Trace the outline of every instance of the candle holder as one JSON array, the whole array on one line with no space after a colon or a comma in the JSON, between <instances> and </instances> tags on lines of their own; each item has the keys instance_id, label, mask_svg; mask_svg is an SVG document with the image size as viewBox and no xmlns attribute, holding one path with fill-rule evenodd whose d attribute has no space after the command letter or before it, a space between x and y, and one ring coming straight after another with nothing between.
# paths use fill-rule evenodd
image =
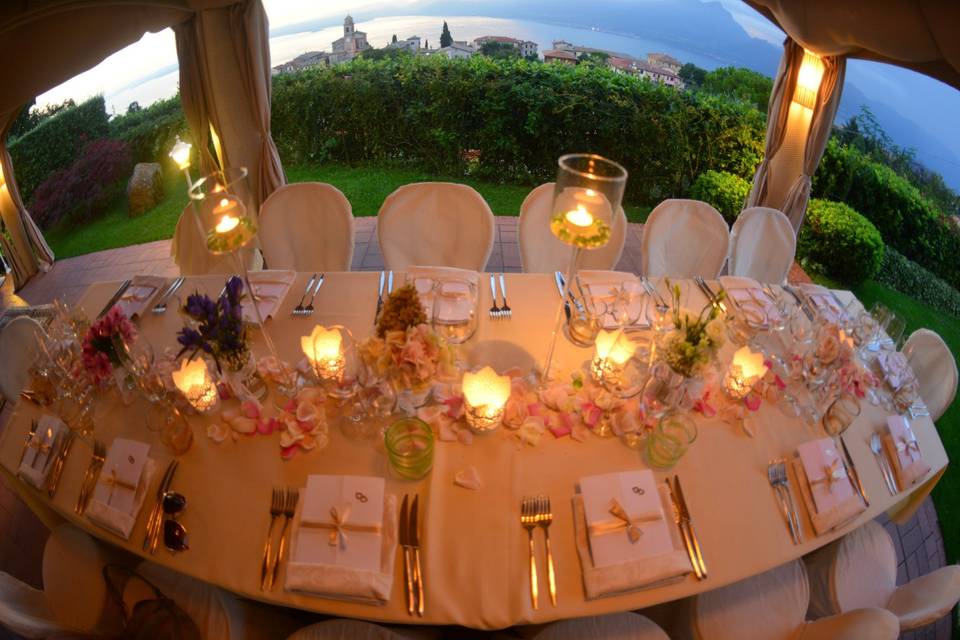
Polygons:
<instances>
[{"instance_id":1,"label":"candle holder","mask_svg":"<svg viewBox=\"0 0 960 640\"><path fill-rule=\"evenodd\" d=\"M505 407L511 393L511 382L509 376L498 375L491 367L487 366L475 373L465 372L462 383L462 388L464 395L464 413L467 424L473 432L480 434L494 431L501 425L505 411Z\"/></svg>"},{"instance_id":2,"label":"candle holder","mask_svg":"<svg viewBox=\"0 0 960 640\"><path fill-rule=\"evenodd\" d=\"M595 382L602 385L607 384L619 384L627 363L634 354L636 346L621 330L613 331L601 330L596 337L594 355L590 367L591 374Z\"/></svg>"},{"instance_id":3,"label":"candle holder","mask_svg":"<svg viewBox=\"0 0 960 640\"><path fill-rule=\"evenodd\" d=\"M219 396L215 381L210 374L207 364L204 360L199 358L194 360L185 359L178 370L172 372L172 377L174 384L191 406L200 413L208 413L216 409L219 403Z\"/></svg>"},{"instance_id":4,"label":"candle holder","mask_svg":"<svg viewBox=\"0 0 960 640\"><path fill-rule=\"evenodd\" d=\"M753 352L745 345L735 352L734 357L723 378L722 387L725 393L734 400L742 400L751 392L756 384L766 372L763 354Z\"/></svg>"},{"instance_id":5,"label":"candle holder","mask_svg":"<svg viewBox=\"0 0 960 640\"><path fill-rule=\"evenodd\" d=\"M572 248L550 344L541 377L541 384L545 384L550 378L550 372L558 335L561 329L564 316L564 304L568 297L570 284L574 279L582 251L602 247L609 241L615 214L619 213L628 172L620 165L595 154L568 154L559 158L550 225L552 234Z\"/></svg>"},{"instance_id":6,"label":"candle holder","mask_svg":"<svg viewBox=\"0 0 960 640\"><path fill-rule=\"evenodd\" d=\"M326 327L317 324L309 336L301 337L301 348L316 380L325 387L328 395L344 400L353 396L359 385L360 362L356 349L356 343L349 329L341 325Z\"/></svg>"}]
</instances>

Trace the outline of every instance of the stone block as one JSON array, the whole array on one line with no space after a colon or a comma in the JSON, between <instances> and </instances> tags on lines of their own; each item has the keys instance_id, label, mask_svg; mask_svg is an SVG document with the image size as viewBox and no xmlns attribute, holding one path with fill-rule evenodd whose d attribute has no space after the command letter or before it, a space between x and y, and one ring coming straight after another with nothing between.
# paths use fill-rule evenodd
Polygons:
<instances>
[{"instance_id":1,"label":"stone block","mask_svg":"<svg viewBox=\"0 0 960 640\"><path fill-rule=\"evenodd\" d=\"M137 163L127 186L128 212L129 217L136 217L152 209L162 201L164 196L164 188L160 163Z\"/></svg>"}]
</instances>

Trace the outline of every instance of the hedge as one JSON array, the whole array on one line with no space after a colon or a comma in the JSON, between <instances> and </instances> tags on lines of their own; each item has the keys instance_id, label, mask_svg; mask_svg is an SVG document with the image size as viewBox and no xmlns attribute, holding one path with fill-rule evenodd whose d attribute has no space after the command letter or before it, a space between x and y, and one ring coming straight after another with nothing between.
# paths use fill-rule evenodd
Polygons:
<instances>
[{"instance_id":1,"label":"hedge","mask_svg":"<svg viewBox=\"0 0 960 640\"><path fill-rule=\"evenodd\" d=\"M720 171L709 170L699 175L691 187L689 194L691 198L707 202L717 209L731 226L743 208L751 187L751 183L740 176Z\"/></svg>"},{"instance_id":2,"label":"hedge","mask_svg":"<svg viewBox=\"0 0 960 640\"><path fill-rule=\"evenodd\" d=\"M115 118L109 122L110 137L126 142L135 162L162 162L166 160L177 135L188 140L191 136L182 109L179 94L170 98L158 101L148 107Z\"/></svg>"},{"instance_id":3,"label":"hedge","mask_svg":"<svg viewBox=\"0 0 960 640\"><path fill-rule=\"evenodd\" d=\"M416 56L377 61L359 59L333 68L316 68L273 77L272 132L285 164L380 162L407 164L446 175L471 175L507 183L534 184L555 180L557 158L566 152L593 151L621 162L630 173L626 197L635 204L654 204L665 198L685 195L695 177L707 169L727 171L743 177L751 176L763 153L764 116L752 107L714 96L680 91L592 65L543 64L522 60L492 60L482 55L463 60Z\"/></svg>"},{"instance_id":4,"label":"hedge","mask_svg":"<svg viewBox=\"0 0 960 640\"><path fill-rule=\"evenodd\" d=\"M870 221L845 204L813 198L809 203L805 220L797 241L797 253L805 269L810 268L821 272L830 277L850 285L854 285L874 276L880 268L884 253L884 243L878 230Z\"/></svg>"},{"instance_id":5,"label":"hedge","mask_svg":"<svg viewBox=\"0 0 960 640\"><path fill-rule=\"evenodd\" d=\"M879 282L888 286L925 304L960 318L960 293L944 281L928 270L905 257L890 246L886 246L881 267L875 278Z\"/></svg>"},{"instance_id":6,"label":"hedge","mask_svg":"<svg viewBox=\"0 0 960 640\"><path fill-rule=\"evenodd\" d=\"M69 108L46 120L11 144L9 149L16 172L17 182L24 201L29 203L36 187L56 171L67 167L77 159L80 151L87 142L106 137L108 133L108 122L103 96L96 96L75 107Z\"/></svg>"}]
</instances>

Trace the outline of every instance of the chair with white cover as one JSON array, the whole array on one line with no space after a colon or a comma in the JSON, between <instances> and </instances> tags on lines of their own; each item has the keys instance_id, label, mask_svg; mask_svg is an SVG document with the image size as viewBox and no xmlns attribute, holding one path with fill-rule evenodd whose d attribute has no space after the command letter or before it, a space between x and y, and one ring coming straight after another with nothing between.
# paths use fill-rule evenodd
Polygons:
<instances>
[{"instance_id":1,"label":"chair with white cover","mask_svg":"<svg viewBox=\"0 0 960 640\"><path fill-rule=\"evenodd\" d=\"M929 410L934 421L938 420L954 401L958 383L958 371L956 362L948 346L938 334L927 329L918 329L912 333L904 344L903 350L919 383L919 394Z\"/></svg>"},{"instance_id":2,"label":"chair with white cover","mask_svg":"<svg viewBox=\"0 0 960 640\"><path fill-rule=\"evenodd\" d=\"M552 623L534 636L534 640L577 640L585 638L596 640L669 640L669 636L656 623L641 615L630 612L623 612L605 615L564 620Z\"/></svg>"},{"instance_id":3,"label":"chair with white cover","mask_svg":"<svg viewBox=\"0 0 960 640\"><path fill-rule=\"evenodd\" d=\"M492 251L494 239L495 220L490 208L481 195L469 186L453 183L428 182L403 185L386 198L378 213L378 239L386 269L401 270L413 265L457 267L477 271L484 269Z\"/></svg>"},{"instance_id":4,"label":"chair with white cover","mask_svg":"<svg viewBox=\"0 0 960 640\"><path fill-rule=\"evenodd\" d=\"M796 235L788 218L778 210L766 207L750 207L743 210L737 218L730 232L730 252L728 268L729 275L753 278L761 283L780 284L785 282L795 256L796 246Z\"/></svg>"},{"instance_id":5,"label":"chair with white cover","mask_svg":"<svg viewBox=\"0 0 960 640\"><path fill-rule=\"evenodd\" d=\"M740 640L859 640L866 638L874 640L895 640L899 634L899 626L895 616L882 609L862 609L810 622L805 620L810 593L808 580L802 561L796 560L761 574L721 588L699 594L690 600L691 614L685 623L691 625L687 635L700 640L727 640L734 637ZM683 633L671 633L671 637L681 637Z\"/></svg>"},{"instance_id":6,"label":"chair with white cover","mask_svg":"<svg viewBox=\"0 0 960 640\"><path fill-rule=\"evenodd\" d=\"M422 638L431 638L440 635L432 633L428 628L415 628L411 627L398 630L369 622L352 619L331 619L304 627L289 636L287 640L412 640Z\"/></svg>"},{"instance_id":7,"label":"chair with white cover","mask_svg":"<svg viewBox=\"0 0 960 640\"><path fill-rule=\"evenodd\" d=\"M812 585L812 593L809 610L811 616L819 617L865 607L877 607L886 609L898 617L901 632L927 625L949 614L960 598L960 565L951 565L940 568L898 587L896 583L897 573L897 560L893 542L883 526L874 521L870 521L840 539L807 556L805 560Z\"/></svg>"},{"instance_id":8,"label":"chair with white cover","mask_svg":"<svg viewBox=\"0 0 960 640\"><path fill-rule=\"evenodd\" d=\"M1 397L0 407L7 402L15 404L29 377L29 369L39 353L39 341L45 332L40 324L28 316L17 316L0 330L0 354L3 354L3 363L0 367L0 392Z\"/></svg>"},{"instance_id":9,"label":"chair with white cover","mask_svg":"<svg viewBox=\"0 0 960 640\"><path fill-rule=\"evenodd\" d=\"M349 271L354 251L354 220L350 203L341 191L330 184L314 182L287 184L272 192L261 207L259 219L259 237L265 263L269 269L288 269L304 272Z\"/></svg>"},{"instance_id":10,"label":"chair with white cover","mask_svg":"<svg viewBox=\"0 0 960 640\"><path fill-rule=\"evenodd\" d=\"M668 199L657 205L650 214L644 226L641 250L642 271L644 276L657 277L691 278L696 276L714 280L720 273L728 256L729 238L729 228L721 214L709 204L697 200L677 199Z\"/></svg>"},{"instance_id":11,"label":"chair with white cover","mask_svg":"<svg viewBox=\"0 0 960 640\"><path fill-rule=\"evenodd\" d=\"M179 217L170 248L171 255L178 266L182 276L188 276L212 274L235 274L237 270L236 262L230 254L214 255L207 250L206 241L198 225L192 205L188 203ZM259 250L252 246L240 250L249 270L261 270L263 261Z\"/></svg>"},{"instance_id":12,"label":"chair with white cover","mask_svg":"<svg viewBox=\"0 0 960 640\"><path fill-rule=\"evenodd\" d=\"M555 182L541 184L528 194L521 205L519 219L519 245L522 271L530 273L549 273L566 270L572 251L571 246L556 238L550 230ZM622 254L626 237L627 219L621 206L612 222L610 239L605 246L582 252L579 267L585 270L611 270L615 268Z\"/></svg>"}]
</instances>

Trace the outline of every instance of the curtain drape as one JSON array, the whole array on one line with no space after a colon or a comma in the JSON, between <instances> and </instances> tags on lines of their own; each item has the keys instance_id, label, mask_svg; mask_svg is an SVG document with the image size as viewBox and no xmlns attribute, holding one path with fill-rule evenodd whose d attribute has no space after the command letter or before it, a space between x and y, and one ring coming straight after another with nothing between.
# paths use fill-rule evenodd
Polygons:
<instances>
[{"instance_id":1,"label":"curtain drape","mask_svg":"<svg viewBox=\"0 0 960 640\"><path fill-rule=\"evenodd\" d=\"M19 289L30 277L40 270L47 270L53 262L54 256L37 226L23 204L17 185L11 158L6 146L7 135L21 109L15 108L0 114L0 165L4 182L0 190L0 216L9 238L2 238L2 248L9 262L13 275L15 289Z\"/></svg>"}]
</instances>

